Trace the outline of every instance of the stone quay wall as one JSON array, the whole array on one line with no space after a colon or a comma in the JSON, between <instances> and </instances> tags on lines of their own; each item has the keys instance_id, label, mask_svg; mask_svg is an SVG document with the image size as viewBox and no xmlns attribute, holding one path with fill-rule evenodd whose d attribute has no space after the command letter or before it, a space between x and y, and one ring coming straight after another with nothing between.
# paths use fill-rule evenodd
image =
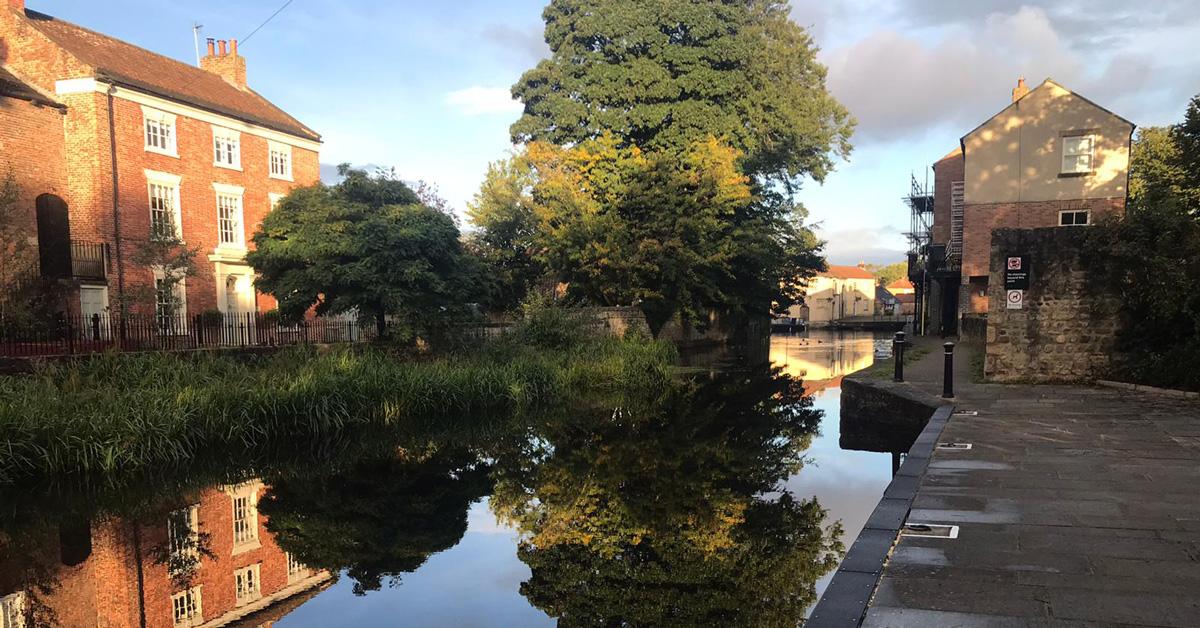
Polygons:
<instances>
[{"instance_id":1,"label":"stone quay wall","mask_svg":"<svg viewBox=\"0 0 1200 628\"><path fill-rule=\"evenodd\" d=\"M1087 245L1087 227L1058 227L1031 229L996 229L992 236L985 374L989 380L999 382L1056 383L1093 381L1103 377L1109 366L1118 325L1117 307L1119 296L1089 283L1082 255ZM1025 292L1023 309L1008 309L1005 273L1007 257L1026 256L1030 270L1029 289Z\"/></svg>"}]
</instances>

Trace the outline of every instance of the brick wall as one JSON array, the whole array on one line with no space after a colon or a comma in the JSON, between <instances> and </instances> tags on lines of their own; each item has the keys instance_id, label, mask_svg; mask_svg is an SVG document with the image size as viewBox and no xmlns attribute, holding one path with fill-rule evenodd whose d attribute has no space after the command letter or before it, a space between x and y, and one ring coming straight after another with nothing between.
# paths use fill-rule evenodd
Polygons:
<instances>
[{"instance_id":1,"label":"brick wall","mask_svg":"<svg viewBox=\"0 0 1200 628\"><path fill-rule=\"evenodd\" d=\"M932 227L932 241L936 244L944 244L949 241L951 233L951 191L952 183L964 181L964 159L962 153L956 153L945 157L934 165L935 182L934 187L934 221Z\"/></svg>"},{"instance_id":2,"label":"brick wall","mask_svg":"<svg viewBox=\"0 0 1200 628\"><path fill-rule=\"evenodd\" d=\"M36 243L36 217L35 200L38 195L46 193L64 196L66 192L64 171L63 112L57 108L41 106L15 99L0 96L0 180L12 173L20 190L19 206L31 237Z\"/></svg>"},{"instance_id":3,"label":"brick wall","mask_svg":"<svg viewBox=\"0 0 1200 628\"><path fill-rule=\"evenodd\" d=\"M180 198L183 238L188 248L198 248L198 275L187 280L187 305L190 314L218 308L216 266L209 258L218 245L216 193L213 182L244 187L243 218L247 247L252 248L250 239L269 210L271 194L285 194L295 186L312 184L319 180L319 160L317 152L294 147L292 151L293 182L269 177L268 139L247 133L240 134L241 171L213 165L213 124L184 116L176 117L177 157L145 151L143 110L140 104L118 98L114 102L114 123L117 139L117 157L121 214L122 252L127 262L126 286L149 285L154 276L149 269L132 267L127 261L138 247L148 239L150 231L150 214L146 169L180 176ZM259 307L264 310L274 307L273 300L260 299ZM102 222L104 213L112 213L100 206L96 220Z\"/></svg>"},{"instance_id":4,"label":"brick wall","mask_svg":"<svg viewBox=\"0 0 1200 628\"><path fill-rule=\"evenodd\" d=\"M243 219L247 243L270 207L270 193L283 194L296 185L306 185L319 181L319 157L316 151L292 148L293 182L269 178L268 140L248 133L241 133L241 171L226 169L213 165L212 124L181 115L177 117L178 159L144 151L142 108L139 104L119 98L114 99L113 114L117 148L119 211L122 240L118 251L114 233L112 167L110 147L108 95L92 92L62 95L59 99L67 108L66 116L50 117L51 109L32 113L29 104L0 99L0 168L11 162L18 176L33 189L58 193L68 204L73 239L105 243L125 261L126 287L147 286L153 281L151 270L134 267L129 260L149 231L149 205L145 169L180 175L182 229L187 246L199 248L198 276L187 280L187 305L190 314L218 307L216 267L208 257L217 246L216 182L244 186ZM95 76L95 70L73 57L5 5L0 5L0 62L46 93L54 94L57 80ZM272 298L258 296L257 308L265 310L275 307ZM116 268L109 280L111 302L117 296Z\"/></svg>"},{"instance_id":5,"label":"brick wall","mask_svg":"<svg viewBox=\"0 0 1200 628\"><path fill-rule=\"evenodd\" d=\"M140 623L137 552L139 548L134 541L134 523L123 519L107 519L92 526L92 554L77 567L60 566L56 573L54 586L39 597L57 625L77 627L137 628ZM259 563L261 600L276 594L287 595L295 589L288 590L287 557L265 528L266 518L260 515L258 519L259 546L234 554L232 511L232 496L224 490L210 489L202 492L198 502L199 532L209 535L212 558L204 557L192 586L200 587L204 620L208 623L232 612L243 612L252 606L237 607L234 571ZM155 552L167 542L166 514L159 524L149 517L136 527L140 547L146 624L147 628L171 628L173 624L172 596L182 590L169 576L166 566L155 562ZM57 538L46 539L44 564L57 563ZM18 590L21 585L0 580L0 589L7 591ZM260 482L249 488L261 494L265 489ZM278 600L265 600L254 606L261 606Z\"/></svg>"},{"instance_id":6,"label":"brick wall","mask_svg":"<svg viewBox=\"0 0 1200 628\"><path fill-rule=\"evenodd\" d=\"M1115 302L1119 297L1089 285L1080 254L1086 245L1087 231L1079 228L1061 227L1024 230L1004 229L995 231L992 238L990 287L985 373L993 381L1042 383L1088 381L1102 376L1108 365L1117 324ZM1031 270L1030 287L1025 296L1025 307L1021 310L1008 310L1003 271L1005 257L1028 255Z\"/></svg>"},{"instance_id":7,"label":"brick wall","mask_svg":"<svg viewBox=\"0 0 1200 628\"><path fill-rule=\"evenodd\" d=\"M1011 203L969 204L964 209L964 250L962 272L964 279L989 275L989 261L992 249L991 234L994 229L1027 229L1058 226L1059 212L1067 210L1090 210L1092 223L1105 216L1123 213L1125 198L1093 199Z\"/></svg>"}]
</instances>

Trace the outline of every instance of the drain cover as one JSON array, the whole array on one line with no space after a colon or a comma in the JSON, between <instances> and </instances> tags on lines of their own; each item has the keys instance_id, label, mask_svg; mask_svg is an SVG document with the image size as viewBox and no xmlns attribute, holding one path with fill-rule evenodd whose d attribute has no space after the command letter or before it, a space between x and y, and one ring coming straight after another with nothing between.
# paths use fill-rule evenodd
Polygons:
<instances>
[{"instance_id":1,"label":"drain cover","mask_svg":"<svg viewBox=\"0 0 1200 628\"><path fill-rule=\"evenodd\" d=\"M952 414L955 416L979 416L979 412L974 410L963 410L961 411L957 411Z\"/></svg>"},{"instance_id":2,"label":"drain cover","mask_svg":"<svg viewBox=\"0 0 1200 628\"><path fill-rule=\"evenodd\" d=\"M958 539L959 527L952 525L913 522L907 523L901 531L902 536L918 538L933 538Z\"/></svg>"},{"instance_id":3,"label":"drain cover","mask_svg":"<svg viewBox=\"0 0 1200 628\"><path fill-rule=\"evenodd\" d=\"M937 445L937 449L942 450L964 451L972 449L972 444L968 443L943 443Z\"/></svg>"}]
</instances>

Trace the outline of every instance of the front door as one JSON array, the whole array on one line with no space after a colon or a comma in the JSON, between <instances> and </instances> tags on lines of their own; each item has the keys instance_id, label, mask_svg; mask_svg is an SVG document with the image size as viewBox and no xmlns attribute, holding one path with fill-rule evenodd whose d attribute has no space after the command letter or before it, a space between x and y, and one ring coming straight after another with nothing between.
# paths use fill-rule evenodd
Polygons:
<instances>
[{"instance_id":1,"label":"front door","mask_svg":"<svg viewBox=\"0 0 1200 628\"><path fill-rule=\"evenodd\" d=\"M108 338L108 288L104 286L80 286L80 309L82 320L82 327L85 339L98 340Z\"/></svg>"}]
</instances>

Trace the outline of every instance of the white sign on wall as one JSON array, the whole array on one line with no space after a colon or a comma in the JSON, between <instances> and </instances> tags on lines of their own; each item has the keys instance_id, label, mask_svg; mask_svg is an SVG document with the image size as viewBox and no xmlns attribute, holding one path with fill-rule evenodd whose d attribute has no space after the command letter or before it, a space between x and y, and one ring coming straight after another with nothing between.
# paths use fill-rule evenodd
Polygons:
<instances>
[{"instance_id":1,"label":"white sign on wall","mask_svg":"<svg viewBox=\"0 0 1200 628\"><path fill-rule=\"evenodd\" d=\"M1022 310L1024 301L1024 290L1007 290L1007 309L1012 310Z\"/></svg>"}]
</instances>

